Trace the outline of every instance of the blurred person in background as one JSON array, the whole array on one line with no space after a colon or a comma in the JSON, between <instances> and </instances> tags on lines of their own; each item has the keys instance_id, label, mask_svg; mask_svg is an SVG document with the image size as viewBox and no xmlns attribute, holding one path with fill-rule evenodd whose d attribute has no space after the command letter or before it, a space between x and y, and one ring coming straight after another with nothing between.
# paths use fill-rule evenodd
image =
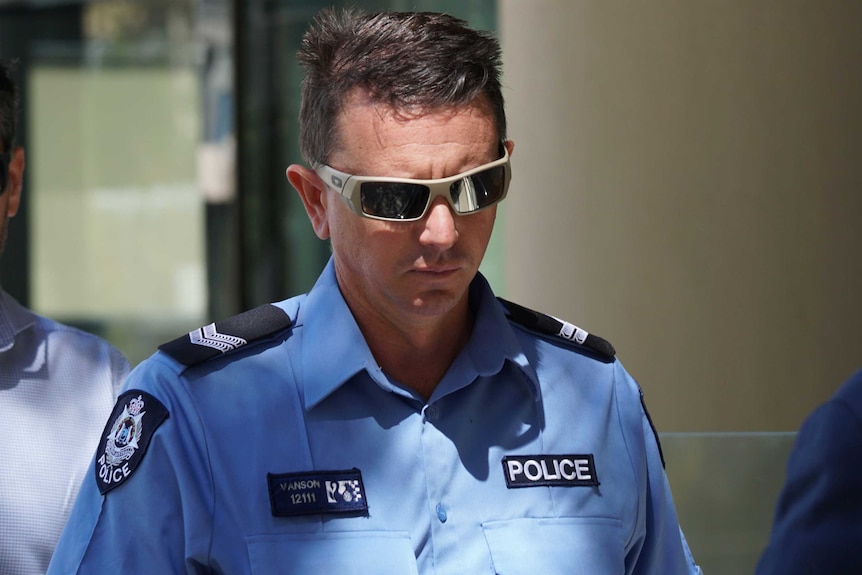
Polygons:
<instances>
[{"instance_id":1,"label":"blurred person in background","mask_svg":"<svg viewBox=\"0 0 862 575\"><path fill-rule=\"evenodd\" d=\"M40 316L25 308L0 288L0 572L4 575L36 575L45 573L56 543L93 456L105 418L110 411L130 367L121 353L105 341L93 335ZM16 127L19 110L19 94L9 67L0 60L0 272L9 222L16 214L22 199L22 185L26 154L16 143Z\"/></svg>"},{"instance_id":2,"label":"blurred person in background","mask_svg":"<svg viewBox=\"0 0 862 575\"><path fill-rule=\"evenodd\" d=\"M132 372L108 422L96 456L50 566L49 573L318 573L429 574L556 573L599 575L679 575L699 573L680 530L657 439L642 402L640 388L619 363L610 344L570 324L496 298L479 269L494 226L496 206L507 194L514 143L507 138L501 83L501 55L498 40L442 13L323 11L306 32L299 57L306 70L300 116L301 147L308 166L290 165L286 175L301 197L316 235L331 244L332 256L311 292L204 326L167 344Z\"/></svg>"},{"instance_id":3,"label":"blurred person in background","mask_svg":"<svg viewBox=\"0 0 862 575\"><path fill-rule=\"evenodd\" d=\"M778 498L770 539L757 567L756 575L857 575L862 573L862 371L858 371L843 384L831 398L812 412L800 428L788 461L785 484Z\"/></svg>"}]
</instances>

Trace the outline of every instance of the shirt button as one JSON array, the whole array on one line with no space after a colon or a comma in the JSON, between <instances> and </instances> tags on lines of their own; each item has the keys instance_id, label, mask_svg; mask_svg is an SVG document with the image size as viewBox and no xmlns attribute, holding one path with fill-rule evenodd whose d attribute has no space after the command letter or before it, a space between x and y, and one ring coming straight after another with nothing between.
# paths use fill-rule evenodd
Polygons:
<instances>
[{"instance_id":1,"label":"shirt button","mask_svg":"<svg viewBox=\"0 0 862 575\"><path fill-rule=\"evenodd\" d=\"M445 508L440 504L439 503L436 507L436 513L438 518L441 523L445 523L446 522L448 517Z\"/></svg>"}]
</instances>

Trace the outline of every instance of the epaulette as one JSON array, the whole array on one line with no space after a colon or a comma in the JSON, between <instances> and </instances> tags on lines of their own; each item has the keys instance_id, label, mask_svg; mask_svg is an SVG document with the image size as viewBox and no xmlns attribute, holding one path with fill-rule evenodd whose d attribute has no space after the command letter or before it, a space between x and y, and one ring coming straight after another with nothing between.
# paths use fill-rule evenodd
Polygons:
<instances>
[{"instance_id":1,"label":"epaulette","mask_svg":"<svg viewBox=\"0 0 862 575\"><path fill-rule=\"evenodd\" d=\"M556 318L530 309L498 297L498 301L502 303L508 312L510 320L529 330L548 337L561 339L570 344L576 344L598 359L607 363L614 361L615 357L615 350L609 342L574 325Z\"/></svg>"},{"instance_id":2,"label":"epaulette","mask_svg":"<svg viewBox=\"0 0 862 575\"><path fill-rule=\"evenodd\" d=\"M232 352L250 343L274 334L291 326L293 321L282 309L270 304L265 304L224 320L209 324L159 346L160 350L187 367L193 366L216 356Z\"/></svg>"}]
</instances>

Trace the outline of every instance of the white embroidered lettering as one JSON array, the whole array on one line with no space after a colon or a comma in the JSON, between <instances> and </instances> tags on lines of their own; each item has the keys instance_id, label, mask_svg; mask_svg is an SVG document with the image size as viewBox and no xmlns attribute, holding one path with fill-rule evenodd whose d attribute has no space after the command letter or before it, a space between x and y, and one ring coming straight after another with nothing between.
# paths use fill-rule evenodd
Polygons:
<instances>
[{"instance_id":1,"label":"white embroidered lettering","mask_svg":"<svg viewBox=\"0 0 862 575\"><path fill-rule=\"evenodd\" d=\"M576 469L578 479L585 480L591 480L592 476L589 471L589 461L585 459L579 459L574 462Z\"/></svg>"},{"instance_id":2,"label":"white embroidered lettering","mask_svg":"<svg viewBox=\"0 0 862 575\"><path fill-rule=\"evenodd\" d=\"M555 469L555 473L549 473L547 466L547 461L542 459L541 463L542 473L543 479L547 480L551 480L558 479L559 477L558 461L555 459L553 463Z\"/></svg>"},{"instance_id":3,"label":"white embroidered lettering","mask_svg":"<svg viewBox=\"0 0 862 575\"><path fill-rule=\"evenodd\" d=\"M507 464L509 480L514 481L517 475L520 475L523 471L523 466L520 461L511 459L505 461L506 466Z\"/></svg>"},{"instance_id":4,"label":"white embroidered lettering","mask_svg":"<svg viewBox=\"0 0 862 575\"><path fill-rule=\"evenodd\" d=\"M573 486L599 486L592 454L584 455L544 455L522 456L507 456L502 459L505 480L508 487L527 487L543 485L568 487Z\"/></svg>"},{"instance_id":5,"label":"white embroidered lettering","mask_svg":"<svg viewBox=\"0 0 862 575\"><path fill-rule=\"evenodd\" d=\"M529 460L524 463L524 471L525 475L529 480L533 481L537 481L542 478L541 469L539 463L535 460Z\"/></svg>"}]
</instances>

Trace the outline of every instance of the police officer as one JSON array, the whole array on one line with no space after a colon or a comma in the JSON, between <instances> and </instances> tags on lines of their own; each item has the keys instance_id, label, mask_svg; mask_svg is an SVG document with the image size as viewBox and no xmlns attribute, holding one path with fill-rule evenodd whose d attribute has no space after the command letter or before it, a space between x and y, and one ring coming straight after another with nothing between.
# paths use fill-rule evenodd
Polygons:
<instances>
[{"instance_id":1,"label":"police officer","mask_svg":"<svg viewBox=\"0 0 862 575\"><path fill-rule=\"evenodd\" d=\"M496 40L445 14L323 12L306 32L299 57L306 70L301 113L301 146L308 167L291 164L286 175L301 197L316 235L331 242L332 258L309 293L208 325L166 345L133 373L108 422L92 475L87 481L51 565L50 573L317 573L432 574L533 573L669 575L698 572L681 533L653 429L642 406L640 388L614 357L610 344L572 325L497 299L478 270L494 224L496 204L505 198L512 172L500 84L500 49Z\"/></svg>"}]
</instances>

